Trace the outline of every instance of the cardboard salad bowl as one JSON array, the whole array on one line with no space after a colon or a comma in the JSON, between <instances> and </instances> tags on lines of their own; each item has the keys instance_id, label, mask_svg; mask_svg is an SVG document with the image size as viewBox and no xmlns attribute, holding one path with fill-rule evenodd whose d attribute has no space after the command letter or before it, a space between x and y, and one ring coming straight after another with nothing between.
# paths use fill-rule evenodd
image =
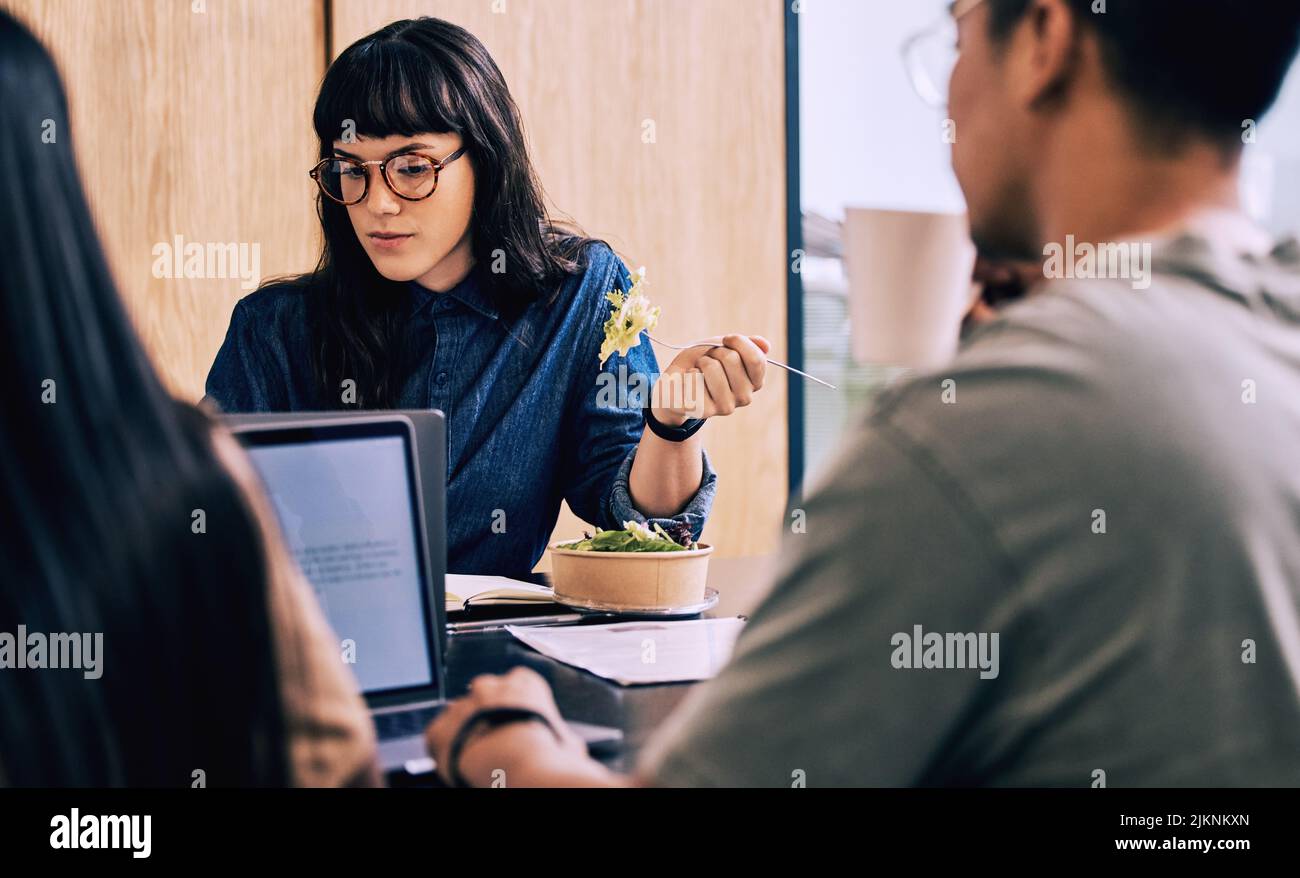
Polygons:
<instances>
[{"instance_id":1,"label":"cardboard salad bowl","mask_svg":"<svg viewBox=\"0 0 1300 878\"><path fill-rule=\"evenodd\" d=\"M695 549L673 552L599 552L561 548L561 541L548 546L552 561L551 581L557 601L574 606L628 611L670 610L699 604L704 600L709 556L713 550L712 546L698 543Z\"/></svg>"}]
</instances>

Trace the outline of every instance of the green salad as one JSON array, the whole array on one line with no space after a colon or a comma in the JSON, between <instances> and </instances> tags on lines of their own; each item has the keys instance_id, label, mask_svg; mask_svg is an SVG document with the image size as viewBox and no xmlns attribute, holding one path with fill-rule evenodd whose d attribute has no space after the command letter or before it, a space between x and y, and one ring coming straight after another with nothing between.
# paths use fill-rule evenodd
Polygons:
<instances>
[{"instance_id":1,"label":"green salad","mask_svg":"<svg viewBox=\"0 0 1300 878\"><path fill-rule=\"evenodd\" d=\"M594 535L584 533L584 539L555 544L557 548L582 551L603 552L669 552L686 551L695 547L689 527L682 522L674 527L671 534L658 524L654 524L653 529L636 521L625 521L623 530L603 530L598 528Z\"/></svg>"}]
</instances>

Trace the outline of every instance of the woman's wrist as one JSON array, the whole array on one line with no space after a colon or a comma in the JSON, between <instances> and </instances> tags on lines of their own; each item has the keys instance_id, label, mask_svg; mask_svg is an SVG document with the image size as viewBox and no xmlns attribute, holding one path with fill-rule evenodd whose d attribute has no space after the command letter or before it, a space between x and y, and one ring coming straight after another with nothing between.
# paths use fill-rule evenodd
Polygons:
<instances>
[{"instance_id":1,"label":"woman's wrist","mask_svg":"<svg viewBox=\"0 0 1300 878\"><path fill-rule=\"evenodd\" d=\"M682 443L696 435L703 426L705 419L701 418L692 418L677 411L669 410L666 415L671 420L666 423L659 418L659 411L649 407L643 410L643 418L645 426L652 434L671 443Z\"/></svg>"},{"instance_id":2,"label":"woman's wrist","mask_svg":"<svg viewBox=\"0 0 1300 878\"><path fill-rule=\"evenodd\" d=\"M667 427L681 427L690 419L686 413L679 410L651 407L650 412L653 418L659 423Z\"/></svg>"},{"instance_id":3,"label":"woman's wrist","mask_svg":"<svg viewBox=\"0 0 1300 878\"><path fill-rule=\"evenodd\" d=\"M511 774L518 774L518 757L520 753L542 753L546 748L558 746L555 737L541 720L527 720L492 727L482 723L469 734L458 755L454 768L468 785L478 787L501 785L498 778L508 779Z\"/></svg>"},{"instance_id":4,"label":"woman's wrist","mask_svg":"<svg viewBox=\"0 0 1300 878\"><path fill-rule=\"evenodd\" d=\"M699 490L704 476L703 457L703 437L701 432L696 432L684 441L676 441L660 437L647 423L642 434L628 480L627 488L632 506L646 518L670 518L682 512Z\"/></svg>"}]
</instances>

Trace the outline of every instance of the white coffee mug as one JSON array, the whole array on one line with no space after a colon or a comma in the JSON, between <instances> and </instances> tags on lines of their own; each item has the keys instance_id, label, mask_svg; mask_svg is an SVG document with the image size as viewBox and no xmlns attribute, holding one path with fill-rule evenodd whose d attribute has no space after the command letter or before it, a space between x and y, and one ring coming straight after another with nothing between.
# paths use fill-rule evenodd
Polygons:
<instances>
[{"instance_id":1,"label":"white coffee mug","mask_svg":"<svg viewBox=\"0 0 1300 878\"><path fill-rule=\"evenodd\" d=\"M851 334L854 359L860 363L926 369L941 366L956 353L962 320L973 301L976 289L972 281L976 255L965 215L850 208L843 227L845 262L849 282Z\"/></svg>"}]
</instances>

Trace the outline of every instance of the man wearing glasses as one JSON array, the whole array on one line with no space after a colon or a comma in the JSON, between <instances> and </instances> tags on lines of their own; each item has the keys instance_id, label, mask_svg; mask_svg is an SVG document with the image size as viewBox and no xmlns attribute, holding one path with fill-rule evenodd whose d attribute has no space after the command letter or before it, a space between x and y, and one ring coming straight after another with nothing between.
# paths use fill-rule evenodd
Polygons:
<instances>
[{"instance_id":1,"label":"man wearing glasses","mask_svg":"<svg viewBox=\"0 0 1300 878\"><path fill-rule=\"evenodd\" d=\"M1300 41L1300 4L1168 0L961 0L943 26L909 44L906 59L921 96L947 105L957 133L952 157L980 252L991 259L1038 262L1045 269L1028 296L973 333L948 368L912 378L883 395L805 503L807 533L788 537L782 575L739 639L733 660L716 679L697 688L649 745L632 780L607 773L563 727L542 681L528 671L480 681L429 730L442 769L477 784L504 768L512 784L792 785L1238 786L1295 783L1300 777L1300 313L1300 243L1273 241L1238 212L1242 133L1272 106ZM541 721L465 726L473 712L501 705L535 710Z\"/></svg>"}]
</instances>

